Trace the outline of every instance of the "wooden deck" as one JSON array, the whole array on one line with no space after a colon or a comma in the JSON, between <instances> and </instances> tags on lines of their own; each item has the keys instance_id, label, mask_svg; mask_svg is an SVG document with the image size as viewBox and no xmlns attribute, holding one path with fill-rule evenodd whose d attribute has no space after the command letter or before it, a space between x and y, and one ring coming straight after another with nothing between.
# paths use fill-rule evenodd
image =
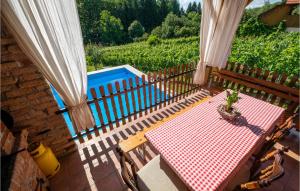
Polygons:
<instances>
[{"instance_id":1,"label":"wooden deck","mask_svg":"<svg viewBox=\"0 0 300 191\"><path fill-rule=\"evenodd\" d=\"M177 102L143 117L133 121L100 136L94 137L90 140L85 140L83 144L78 142L78 150L60 160L61 164L61 171L53 178L50 181L51 190L58 191L95 191L118 191L129 190L123 181L120 172L119 157L116 151L117 143L138 131L151 125L185 108L196 101L205 98L210 92L203 90ZM270 187L262 190L283 191L296 191L299 187L299 132L293 131L281 144L290 147L291 151L288 156L283 157L285 160L284 167L286 171L284 177L277 181ZM130 152L130 156L134 159L136 165L140 168L153 158L157 154L148 146L146 146L146 154L145 161L138 151L134 150Z\"/></svg>"}]
</instances>

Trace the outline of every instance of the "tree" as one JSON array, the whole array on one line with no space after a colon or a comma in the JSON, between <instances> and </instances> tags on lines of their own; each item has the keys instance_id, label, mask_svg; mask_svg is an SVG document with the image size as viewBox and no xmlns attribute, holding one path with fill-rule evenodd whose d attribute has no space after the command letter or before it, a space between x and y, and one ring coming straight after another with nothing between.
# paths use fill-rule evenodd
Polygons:
<instances>
[{"instance_id":1,"label":"tree","mask_svg":"<svg viewBox=\"0 0 300 191\"><path fill-rule=\"evenodd\" d=\"M169 0L169 5L168 3L169 11L169 12L173 12L175 15L180 16L180 5L178 1L179 0Z\"/></svg>"},{"instance_id":2,"label":"tree","mask_svg":"<svg viewBox=\"0 0 300 191\"><path fill-rule=\"evenodd\" d=\"M191 1L188 5L186 12L187 14L193 11L192 8L192 4Z\"/></svg>"},{"instance_id":3,"label":"tree","mask_svg":"<svg viewBox=\"0 0 300 191\"><path fill-rule=\"evenodd\" d=\"M124 41L122 39L124 35L123 33L123 29L124 29L120 19L116 18L117 17L112 16L110 12L106 10L105 10L100 13L100 20L99 24L100 30L100 38L102 43L107 44L118 44Z\"/></svg>"},{"instance_id":4,"label":"tree","mask_svg":"<svg viewBox=\"0 0 300 191\"><path fill-rule=\"evenodd\" d=\"M168 7L167 0L161 0L157 1L159 2L159 12L160 22L158 23L161 23L167 15L169 12Z\"/></svg>"},{"instance_id":5,"label":"tree","mask_svg":"<svg viewBox=\"0 0 300 191\"><path fill-rule=\"evenodd\" d=\"M144 34L145 30L144 28L139 21L136 20L132 22L128 28L128 32L130 37L133 39L139 37L140 37Z\"/></svg>"},{"instance_id":6,"label":"tree","mask_svg":"<svg viewBox=\"0 0 300 191\"><path fill-rule=\"evenodd\" d=\"M157 11L158 11L157 5L155 0L141 0L140 4L141 6L141 8L139 10L139 19L142 24L147 32L151 31L154 27L160 24L158 21L158 15Z\"/></svg>"},{"instance_id":7,"label":"tree","mask_svg":"<svg viewBox=\"0 0 300 191\"><path fill-rule=\"evenodd\" d=\"M181 6L180 13L181 16L185 15L185 11Z\"/></svg>"},{"instance_id":8,"label":"tree","mask_svg":"<svg viewBox=\"0 0 300 191\"><path fill-rule=\"evenodd\" d=\"M186 12L187 14L191 12L199 12L199 8L196 2L192 2L194 3L190 2L188 5ZM199 2L200 6L200 10L201 9L201 5Z\"/></svg>"},{"instance_id":9,"label":"tree","mask_svg":"<svg viewBox=\"0 0 300 191\"><path fill-rule=\"evenodd\" d=\"M165 19L161 26L157 27L152 30L151 34L155 35L161 38L167 38L182 37L195 36L199 34L200 22L200 17L199 13L193 11L180 17L172 13L169 13Z\"/></svg>"},{"instance_id":10,"label":"tree","mask_svg":"<svg viewBox=\"0 0 300 191\"><path fill-rule=\"evenodd\" d=\"M201 15L202 11L201 4L199 1L197 8L197 12Z\"/></svg>"},{"instance_id":11,"label":"tree","mask_svg":"<svg viewBox=\"0 0 300 191\"><path fill-rule=\"evenodd\" d=\"M82 32L83 37L84 41L85 44L90 43L100 43L99 29L97 26L97 22L99 21L100 17L99 13L101 12L101 6L102 0L87 0L89 1L83 0L77 0L77 4ZM92 10L94 11L89 11Z\"/></svg>"},{"instance_id":12,"label":"tree","mask_svg":"<svg viewBox=\"0 0 300 191\"><path fill-rule=\"evenodd\" d=\"M175 37L175 31L184 26L184 23L182 19L176 15L172 13L169 13L162 24L161 31L161 38L170 38Z\"/></svg>"}]
</instances>

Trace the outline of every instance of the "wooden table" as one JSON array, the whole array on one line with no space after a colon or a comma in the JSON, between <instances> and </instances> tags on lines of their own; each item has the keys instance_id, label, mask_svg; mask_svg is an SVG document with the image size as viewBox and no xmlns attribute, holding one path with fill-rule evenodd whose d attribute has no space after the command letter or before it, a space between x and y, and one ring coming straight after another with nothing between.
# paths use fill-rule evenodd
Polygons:
<instances>
[{"instance_id":1,"label":"wooden table","mask_svg":"<svg viewBox=\"0 0 300 191\"><path fill-rule=\"evenodd\" d=\"M221 118L216 109L219 104L224 103L225 96L225 92L222 93L203 103L185 112L157 128L145 133L145 137L160 154L167 163L191 190L222 190L243 166L252 154L259 144L263 142L265 138L271 131L278 120L283 113L284 109L243 94L238 94L241 98L236 105L240 111L242 115L236 122L231 123Z\"/></svg>"}]
</instances>

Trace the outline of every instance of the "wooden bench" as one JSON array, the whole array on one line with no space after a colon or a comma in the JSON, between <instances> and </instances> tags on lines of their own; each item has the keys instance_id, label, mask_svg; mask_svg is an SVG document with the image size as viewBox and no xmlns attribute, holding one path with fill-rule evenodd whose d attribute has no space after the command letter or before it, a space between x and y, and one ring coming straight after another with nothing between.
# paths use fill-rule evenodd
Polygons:
<instances>
[{"instance_id":1,"label":"wooden bench","mask_svg":"<svg viewBox=\"0 0 300 191\"><path fill-rule=\"evenodd\" d=\"M276 72L264 71L260 68L250 68L246 66L241 64L237 64L229 63L225 69L219 70L215 68L210 68L208 76L207 87L209 91L213 94L217 94L225 89L235 89L243 93L257 98L268 102L275 105L286 108L285 118L287 118L297 111L299 104L299 88L298 86L299 80L298 76L289 77L285 74L280 74ZM299 120L297 119L295 120L297 129L299 130Z\"/></svg>"},{"instance_id":2,"label":"wooden bench","mask_svg":"<svg viewBox=\"0 0 300 191\"><path fill-rule=\"evenodd\" d=\"M120 141L119 143L119 147L124 153L128 153L128 152L133 150L144 145L147 141L147 140L144 135L145 135L145 133L153 129L157 128L163 124L173 119L179 115L200 104L210 99L211 97L209 96L207 97L202 99L198 101L175 113L174 115L170 115L170 116L159 121L149 127L137 132L136 134L129 137L128 139ZM141 148L144 150L144 147Z\"/></svg>"}]
</instances>

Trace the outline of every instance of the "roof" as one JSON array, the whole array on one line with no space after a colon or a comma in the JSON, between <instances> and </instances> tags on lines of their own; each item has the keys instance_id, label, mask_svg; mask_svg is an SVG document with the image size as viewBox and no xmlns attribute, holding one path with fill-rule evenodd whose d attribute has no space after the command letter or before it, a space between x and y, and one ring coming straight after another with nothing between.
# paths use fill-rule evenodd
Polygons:
<instances>
[{"instance_id":1,"label":"roof","mask_svg":"<svg viewBox=\"0 0 300 191\"><path fill-rule=\"evenodd\" d=\"M286 3L287 4L300 4L300 0L287 0Z\"/></svg>"}]
</instances>

